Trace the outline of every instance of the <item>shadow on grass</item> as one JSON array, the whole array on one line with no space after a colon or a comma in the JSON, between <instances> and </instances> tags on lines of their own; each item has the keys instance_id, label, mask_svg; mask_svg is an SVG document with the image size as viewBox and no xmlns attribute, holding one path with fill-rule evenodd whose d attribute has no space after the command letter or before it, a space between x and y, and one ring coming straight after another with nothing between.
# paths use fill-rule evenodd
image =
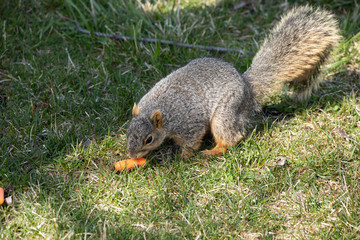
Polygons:
<instances>
[{"instance_id":1,"label":"shadow on grass","mask_svg":"<svg viewBox=\"0 0 360 240\"><path fill-rule=\"evenodd\" d=\"M335 107L341 104L345 97L357 98L360 94L360 74L355 71L347 71L345 72L337 73L330 79L322 83L317 91L316 90L306 102L301 102L295 101L284 96L279 103L271 104L263 107L263 121L257 123L256 128L259 132L266 128L275 127L293 118L296 114L305 112L306 110L311 109L315 111L329 107Z\"/></svg>"}]
</instances>

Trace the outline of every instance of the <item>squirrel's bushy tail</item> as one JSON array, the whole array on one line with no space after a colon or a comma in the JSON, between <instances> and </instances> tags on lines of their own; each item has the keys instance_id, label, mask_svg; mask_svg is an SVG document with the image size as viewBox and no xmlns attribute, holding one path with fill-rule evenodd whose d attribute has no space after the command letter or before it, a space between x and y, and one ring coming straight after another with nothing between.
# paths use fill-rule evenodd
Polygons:
<instances>
[{"instance_id":1,"label":"squirrel's bushy tail","mask_svg":"<svg viewBox=\"0 0 360 240\"><path fill-rule=\"evenodd\" d=\"M252 85L256 99L261 102L272 96L281 92L287 83L290 88L299 99L304 99L310 96L312 90L318 86L319 82L316 77L320 66L327 58L332 48L337 45L341 37L337 21L333 15L327 11L307 6L295 8L288 12L273 29L268 37L264 42L254 58L250 67L244 75Z\"/></svg>"}]
</instances>

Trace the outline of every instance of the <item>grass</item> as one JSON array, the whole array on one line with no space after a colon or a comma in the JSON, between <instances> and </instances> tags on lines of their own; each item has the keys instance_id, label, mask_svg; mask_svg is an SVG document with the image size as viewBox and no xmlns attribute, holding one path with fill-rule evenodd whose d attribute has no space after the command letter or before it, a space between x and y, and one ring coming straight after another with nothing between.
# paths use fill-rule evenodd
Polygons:
<instances>
[{"instance_id":1,"label":"grass","mask_svg":"<svg viewBox=\"0 0 360 240\"><path fill-rule=\"evenodd\" d=\"M242 5L242 2L206 0L200 1L153 1L48 0L44 1L4 1L0 6L0 185L13 200L12 204L0 206L0 239L233 239L359 239L360 223L360 133L360 64L359 5L354 1L310 1L314 4L331 9L338 16L344 38L323 77L328 79L306 104L300 104L282 97L277 98L264 109L265 117L250 133L247 139L229 150L224 156L206 160L199 155L187 160L180 160L177 147L169 143L151 155L147 167L129 172L116 172L112 164L126 157L126 142L125 131L133 102L138 100L154 83L172 71L197 57L212 56L219 57L233 63L243 73L251 63L251 58L229 53L224 54L129 41L118 41L86 35L62 28L74 26L73 20L79 21L81 26L89 30L140 37L153 37L183 42L243 49L255 53L258 46L275 21L290 7L304 2L280 1Z\"/></svg>"}]
</instances>

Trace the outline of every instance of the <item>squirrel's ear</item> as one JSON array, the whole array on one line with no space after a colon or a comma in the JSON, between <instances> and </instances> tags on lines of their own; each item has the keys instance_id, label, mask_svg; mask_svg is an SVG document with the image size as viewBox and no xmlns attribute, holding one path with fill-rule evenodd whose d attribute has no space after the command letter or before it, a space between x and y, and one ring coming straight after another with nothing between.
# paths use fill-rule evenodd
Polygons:
<instances>
[{"instance_id":1,"label":"squirrel's ear","mask_svg":"<svg viewBox=\"0 0 360 240\"><path fill-rule=\"evenodd\" d=\"M152 122L155 128L162 128L163 126L163 121L162 112L161 114L160 110L156 110L151 116L150 119Z\"/></svg>"},{"instance_id":2,"label":"squirrel's ear","mask_svg":"<svg viewBox=\"0 0 360 240\"><path fill-rule=\"evenodd\" d=\"M139 108L136 104L135 102L132 110L132 115L133 117L138 115L140 113L140 109Z\"/></svg>"}]
</instances>

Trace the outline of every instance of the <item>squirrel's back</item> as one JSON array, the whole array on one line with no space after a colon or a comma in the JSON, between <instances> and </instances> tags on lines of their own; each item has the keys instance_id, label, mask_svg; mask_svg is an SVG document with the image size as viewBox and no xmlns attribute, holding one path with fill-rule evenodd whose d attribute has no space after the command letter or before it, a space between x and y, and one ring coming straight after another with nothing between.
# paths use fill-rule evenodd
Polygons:
<instances>
[{"instance_id":1,"label":"squirrel's back","mask_svg":"<svg viewBox=\"0 0 360 240\"><path fill-rule=\"evenodd\" d=\"M141 109L151 112L156 109L160 109L169 114L169 118L179 119L180 116L174 116L181 112L189 111L194 108L194 112L206 112L208 118L213 114L216 109L218 102L222 100L224 94L233 91L237 93L236 97L238 97L240 102L243 98L250 99L250 86L232 64L226 62L220 59L214 58L199 58L191 61L186 65L178 69L167 76L157 83L140 101L138 105Z\"/></svg>"},{"instance_id":2,"label":"squirrel's back","mask_svg":"<svg viewBox=\"0 0 360 240\"><path fill-rule=\"evenodd\" d=\"M307 98L318 85L319 81L316 77L320 66L328 56L332 48L337 45L340 38L338 24L333 15L325 10L316 9L309 6L304 6L295 8L288 12L273 29L268 37L264 42L254 58L250 67L244 74L248 81L252 84L254 94L258 101L261 102L272 96L281 92L285 84L288 84L291 90L301 99Z\"/></svg>"}]
</instances>

